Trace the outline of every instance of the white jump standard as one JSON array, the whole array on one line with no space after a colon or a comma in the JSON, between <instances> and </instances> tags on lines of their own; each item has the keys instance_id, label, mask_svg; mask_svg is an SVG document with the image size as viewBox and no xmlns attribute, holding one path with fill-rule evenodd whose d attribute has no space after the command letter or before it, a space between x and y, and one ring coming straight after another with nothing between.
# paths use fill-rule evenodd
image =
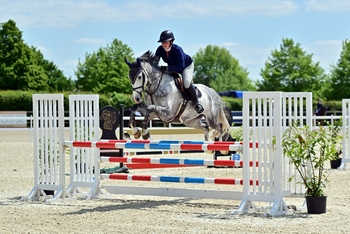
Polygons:
<instances>
[{"instance_id":1,"label":"white jump standard","mask_svg":"<svg viewBox=\"0 0 350 234\"><path fill-rule=\"evenodd\" d=\"M283 197L294 196L304 197L303 189L296 185L297 178L288 162L282 157L282 133L285 119L292 120L309 118L300 113L304 100L311 104L311 95L303 93L259 92L245 92L243 99L243 142L236 143L212 142L194 142L184 143L174 142L131 142L109 141L99 140L99 102L98 95L69 95L69 122L70 140L64 141L64 120L63 95L41 94L33 94L34 130L34 186L27 199L35 199L45 194L44 190L55 190L54 200L60 198L74 197L81 192L82 188L88 189L87 198L96 198L100 193L100 189L104 188L111 193L126 194L218 199L241 200L239 208L231 213L241 214L255 211L254 201L266 202L272 205L268 215L276 216L285 214L289 212ZM100 174L100 162L112 160L105 157L100 158L99 149L125 148L136 147L144 149L171 150L238 150L243 152L243 161L238 163L243 169L243 179L227 178L210 178L190 177L129 175L117 174ZM102 184L102 179L125 180L136 180L148 182L162 182L228 184L242 184L244 189L240 191L230 190L219 190L172 188L163 187L164 183L159 187L107 186ZM185 159L159 160L148 158L149 163L203 163L203 165L219 163L227 163L221 160ZM69 147L70 153L69 176L70 182L66 189L65 182L65 150ZM86 170L80 168L79 164L85 164ZM231 161L233 167L239 162ZM284 109L287 102L289 110ZM117 161L126 159L116 157ZM126 160L133 161L132 157Z\"/></svg>"}]
</instances>

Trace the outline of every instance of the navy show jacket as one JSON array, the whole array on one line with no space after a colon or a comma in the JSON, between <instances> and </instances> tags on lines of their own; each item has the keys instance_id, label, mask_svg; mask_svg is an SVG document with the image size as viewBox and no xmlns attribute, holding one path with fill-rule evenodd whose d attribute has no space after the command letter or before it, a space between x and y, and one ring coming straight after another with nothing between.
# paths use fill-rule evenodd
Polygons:
<instances>
[{"instance_id":1,"label":"navy show jacket","mask_svg":"<svg viewBox=\"0 0 350 234\"><path fill-rule=\"evenodd\" d=\"M167 53L162 46L159 46L156 51L155 55L160 57L162 58L164 62L168 64L168 70L171 71L175 71L179 73L182 73L184 69L188 66L193 62L192 58L188 55L184 53L183 49L179 46L175 44L172 44L171 49L168 53L168 56Z\"/></svg>"}]
</instances>

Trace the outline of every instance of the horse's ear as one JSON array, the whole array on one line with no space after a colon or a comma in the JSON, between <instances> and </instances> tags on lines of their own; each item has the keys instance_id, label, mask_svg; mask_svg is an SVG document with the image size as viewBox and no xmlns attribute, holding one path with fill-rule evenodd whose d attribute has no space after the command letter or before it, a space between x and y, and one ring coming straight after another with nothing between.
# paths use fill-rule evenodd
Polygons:
<instances>
[{"instance_id":1,"label":"horse's ear","mask_svg":"<svg viewBox=\"0 0 350 234\"><path fill-rule=\"evenodd\" d=\"M140 58L136 58L138 59L136 61L138 66L141 66L141 62Z\"/></svg>"},{"instance_id":2,"label":"horse's ear","mask_svg":"<svg viewBox=\"0 0 350 234\"><path fill-rule=\"evenodd\" d=\"M126 58L125 56L124 58L125 62L130 68L131 64Z\"/></svg>"},{"instance_id":3,"label":"horse's ear","mask_svg":"<svg viewBox=\"0 0 350 234\"><path fill-rule=\"evenodd\" d=\"M155 63L158 64L160 59L160 57L159 56L155 56Z\"/></svg>"}]
</instances>

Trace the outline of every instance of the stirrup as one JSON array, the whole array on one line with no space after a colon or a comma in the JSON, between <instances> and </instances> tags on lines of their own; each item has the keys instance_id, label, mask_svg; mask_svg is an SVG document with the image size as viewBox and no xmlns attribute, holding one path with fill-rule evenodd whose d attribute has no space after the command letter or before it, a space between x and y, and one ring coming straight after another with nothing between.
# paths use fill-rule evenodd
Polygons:
<instances>
[{"instance_id":1,"label":"stirrup","mask_svg":"<svg viewBox=\"0 0 350 234\"><path fill-rule=\"evenodd\" d=\"M194 109L195 107L195 111L199 114L203 112L204 110L204 109L201 104L197 103L196 105L195 103Z\"/></svg>"}]
</instances>

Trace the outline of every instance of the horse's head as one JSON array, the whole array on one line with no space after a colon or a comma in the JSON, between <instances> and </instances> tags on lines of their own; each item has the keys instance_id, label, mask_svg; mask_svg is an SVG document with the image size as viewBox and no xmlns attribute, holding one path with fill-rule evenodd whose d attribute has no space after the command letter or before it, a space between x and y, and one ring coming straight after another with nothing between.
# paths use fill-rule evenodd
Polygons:
<instances>
[{"instance_id":1,"label":"horse's head","mask_svg":"<svg viewBox=\"0 0 350 234\"><path fill-rule=\"evenodd\" d=\"M131 63L125 58L125 62L129 67L129 78L131 82L133 91L133 99L135 103L140 103L142 100L142 94L144 90L145 86L150 85L149 82L149 75L147 74L152 74L152 67L157 67L159 71L158 63L159 61L159 56L155 56L149 51L143 54L143 55L136 59L136 61Z\"/></svg>"},{"instance_id":2,"label":"horse's head","mask_svg":"<svg viewBox=\"0 0 350 234\"><path fill-rule=\"evenodd\" d=\"M125 58L126 63L129 67L129 78L131 82L133 91L133 99L135 103L140 103L142 100L142 91L143 93L145 83L147 82L147 78L144 69L142 68L141 61L138 57L135 62L131 63Z\"/></svg>"}]
</instances>

